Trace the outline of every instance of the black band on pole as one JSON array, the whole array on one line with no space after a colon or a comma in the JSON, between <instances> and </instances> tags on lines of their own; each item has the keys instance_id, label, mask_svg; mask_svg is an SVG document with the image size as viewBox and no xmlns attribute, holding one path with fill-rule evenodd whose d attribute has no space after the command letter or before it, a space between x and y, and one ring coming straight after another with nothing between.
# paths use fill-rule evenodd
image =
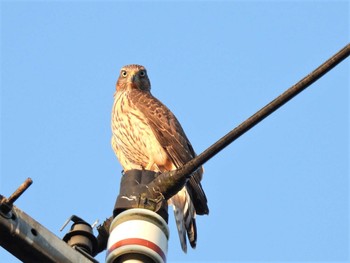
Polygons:
<instances>
[{"instance_id":1,"label":"black band on pole","mask_svg":"<svg viewBox=\"0 0 350 263\"><path fill-rule=\"evenodd\" d=\"M168 205L166 199L159 195L159 192L153 190L148 187L148 184L154 180L158 175L156 172L147 170L135 170L130 170L124 173L121 179L120 188L120 192L117 198L114 209L113 216L115 217L120 213L128 209L135 208L144 208L153 211L157 213L168 223Z\"/></svg>"}]
</instances>

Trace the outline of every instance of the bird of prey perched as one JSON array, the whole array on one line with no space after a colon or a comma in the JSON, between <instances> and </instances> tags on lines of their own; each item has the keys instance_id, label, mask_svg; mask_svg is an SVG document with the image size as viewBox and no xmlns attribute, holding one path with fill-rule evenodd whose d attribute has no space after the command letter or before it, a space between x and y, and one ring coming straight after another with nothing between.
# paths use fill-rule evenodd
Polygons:
<instances>
[{"instance_id":1,"label":"bird of prey perched","mask_svg":"<svg viewBox=\"0 0 350 263\"><path fill-rule=\"evenodd\" d=\"M114 95L114 101L111 124L112 130L112 147L124 170L142 169L160 172L175 170L185 164L196 156L191 144L184 132L179 122L171 111L150 93L151 85L145 67L138 65L127 65L122 68L116 85L116 92ZM183 251L187 252L186 237L186 231L190 243L193 248L196 246L197 234L195 218L196 214L201 215L209 213L206 196L203 190L200 182L202 178L203 170L201 166L192 176L183 188L167 202L173 206L175 218Z\"/></svg>"}]
</instances>

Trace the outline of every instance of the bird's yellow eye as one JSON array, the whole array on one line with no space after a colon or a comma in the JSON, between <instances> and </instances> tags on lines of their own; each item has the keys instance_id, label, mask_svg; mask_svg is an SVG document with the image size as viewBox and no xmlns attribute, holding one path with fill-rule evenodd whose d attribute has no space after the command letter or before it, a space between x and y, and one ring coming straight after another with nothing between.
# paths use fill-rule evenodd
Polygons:
<instances>
[{"instance_id":1,"label":"bird's yellow eye","mask_svg":"<svg viewBox=\"0 0 350 263\"><path fill-rule=\"evenodd\" d=\"M127 71L123 70L121 72L121 76L126 77L127 75Z\"/></svg>"},{"instance_id":2,"label":"bird's yellow eye","mask_svg":"<svg viewBox=\"0 0 350 263\"><path fill-rule=\"evenodd\" d=\"M146 76L146 72L143 70L141 70L139 74L141 77L142 77Z\"/></svg>"}]
</instances>

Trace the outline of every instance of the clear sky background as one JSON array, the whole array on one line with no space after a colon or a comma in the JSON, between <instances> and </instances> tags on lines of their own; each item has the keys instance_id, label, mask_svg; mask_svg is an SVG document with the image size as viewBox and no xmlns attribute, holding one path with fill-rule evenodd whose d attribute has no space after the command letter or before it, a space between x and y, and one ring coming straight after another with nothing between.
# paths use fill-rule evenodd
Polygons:
<instances>
[{"instance_id":1,"label":"clear sky background","mask_svg":"<svg viewBox=\"0 0 350 263\"><path fill-rule=\"evenodd\" d=\"M15 204L61 238L65 234L58 231L68 217L75 214L92 223L98 218L102 223L111 214L119 188L121 168L110 146L110 118L116 81L122 65L137 63L146 66L152 85L153 94L165 103L177 116L197 152L201 152L334 54L349 42L349 1L132 1L1 1L1 165L0 193L8 197L28 176L35 182ZM206 163L203 185L209 201L210 215L197 217L198 237L197 248L184 254L181 250L172 214L169 221L171 235L167 262L216 262L220 261L237 262L349 262L349 58L305 91ZM19 261L0 247L0 263ZM96 257L104 263L105 252Z\"/></svg>"}]
</instances>

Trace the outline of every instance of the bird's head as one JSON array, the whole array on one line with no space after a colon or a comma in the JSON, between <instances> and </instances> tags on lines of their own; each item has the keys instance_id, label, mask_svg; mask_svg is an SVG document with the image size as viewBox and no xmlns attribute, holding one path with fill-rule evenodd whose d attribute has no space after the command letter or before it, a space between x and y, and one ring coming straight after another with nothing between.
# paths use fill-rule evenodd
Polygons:
<instances>
[{"instance_id":1,"label":"bird's head","mask_svg":"<svg viewBox=\"0 0 350 263\"><path fill-rule=\"evenodd\" d=\"M116 86L117 92L120 91L125 91L129 90L136 89L144 91L150 91L150 87L151 87L149 79L145 67L139 65L131 64L133 65L129 65L122 67Z\"/></svg>"}]
</instances>

